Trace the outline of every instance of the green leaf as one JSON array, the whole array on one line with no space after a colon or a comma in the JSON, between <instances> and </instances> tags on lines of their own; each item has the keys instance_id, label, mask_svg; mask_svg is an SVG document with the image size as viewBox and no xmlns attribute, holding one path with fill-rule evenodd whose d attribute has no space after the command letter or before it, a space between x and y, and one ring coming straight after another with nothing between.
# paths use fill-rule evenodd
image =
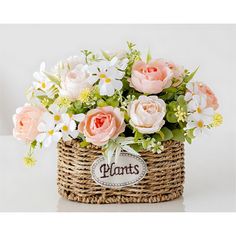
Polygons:
<instances>
[{"instance_id":1,"label":"green leaf","mask_svg":"<svg viewBox=\"0 0 236 236\"><path fill-rule=\"evenodd\" d=\"M118 107L119 105L119 101L114 99L115 98L109 97L111 98L106 99L106 103L111 106L114 107Z\"/></svg>"},{"instance_id":2,"label":"green leaf","mask_svg":"<svg viewBox=\"0 0 236 236\"><path fill-rule=\"evenodd\" d=\"M153 136L154 137L156 141L166 141L172 139L173 135L171 130L166 127L163 127L158 133Z\"/></svg>"},{"instance_id":3,"label":"green leaf","mask_svg":"<svg viewBox=\"0 0 236 236\"><path fill-rule=\"evenodd\" d=\"M185 138L188 143L191 144L192 143L192 139L190 137L186 136Z\"/></svg>"},{"instance_id":4,"label":"green leaf","mask_svg":"<svg viewBox=\"0 0 236 236\"><path fill-rule=\"evenodd\" d=\"M108 105L107 104L103 99L99 99L97 102L97 106L99 107L103 107Z\"/></svg>"},{"instance_id":5,"label":"green leaf","mask_svg":"<svg viewBox=\"0 0 236 236\"><path fill-rule=\"evenodd\" d=\"M103 51L101 51L104 58L109 61L111 60L111 58L109 54L102 50Z\"/></svg>"},{"instance_id":6,"label":"green leaf","mask_svg":"<svg viewBox=\"0 0 236 236\"><path fill-rule=\"evenodd\" d=\"M177 101L181 107L186 105L186 102L183 95L180 95L177 99Z\"/></svg>"},{"instance_id":7,"label":"green leaf","mask_svg":"<svg viewBox=\"0 0 236 236\"><path fill-rule=\"evenodd\" d=\"M61 82L59 78L57 76L49 74L50 73L45 72L44 73L47 77L50 81L51 79L51 81L59 86L60 86L60 82Z\"/></svg>"},{"instance_id":8,"label":"green leaf","mask_svg":"<svg viewBox=\"0 0 236 236\"><path fill-rule=\"evenodd\" d=\"M132 148L137 152L141 151L142 147L142 145L140 144L130 144L131 149Z\"/></svg>"},{"instance_id":9,"label":"green leaf","mask_svg":"<svg viewBox=\"0 0 236 236\"><path fill-rule=\"evenodd\" d=\"M174 113L175 112L170 111L168 113L167 111L166 117L167 121L171 123L177 123L177 119Z\"/></svg>"},{"instance_id":10,"label":"green leaf","mask_svg":"<svg viewBox=\"0 0 236 236\"><path fill-rule=\"evenodd\" d=\"M161 130L161 131L164 135L164 137L163 141L170 140L173 136L172 131L166 127L163 127Z\"/></svg>"},{"instance_id":11,"label":"green leaf","mask_svg":"<svg viewBox=\"0 0 236 236\"><path fill-rule=\"evenodd\" d=\"M35 139L31 144L31 148L34 149L35 149L36 145L37 145L37 141Z\"/></svg>"},{"instance_id":12,"label":"green leaf","mask_svg":"<svg viewBox=\"0 0 236 236\"><path fill-rule=\"evenodd\" d=\"M173 101L168 104L168 109L172 111L177 107L178 103L175 101Z\"/></svg>"},{"instance_id":13,"label":"green leaf","mask_svg":"<svg viewBox=\"0 0 236 236\"><path fill-rule=\"evenodd\" d=\"M84 148L85 147L89 145L89 142L86 142L85 140L81 142L80 143L80 147Z\"/></svg>"},{"instance_id":14,"label":"green leaf","mask_svg":"<svg viewBox=\"0 0 236 236\"><path fill-rule=\"evenodd\" d=\"M174 129L173 131L172 129L173 137L172 139L176 141L183 142L185 141L184 130L180 129Z\"/></svg>"},{"instance_id":15,"label":"green leaf","mask_svg":"<svg viewBox=\"0 0 236 236\"><path fill-rule=\"evenodd\" d=\"M134 136L134 141L137 142L139 141L137 140L143 139L143 134L139 133L136 129Z\"/></svg>"},{"instance_id":16,"label":"green leaf","mask_svg":"<svg viewBox=\"0 0 236 236\"><path fill-rule=\"evenodd\" d=\"M172 87L171 87L164 89L163 92L168 93L176 93L177 89L178 88Z\"/></svg>"},{"instance_id":17,"label":"green leaf","mask_svg":"<svg viewBox=\"0 0 236 236\"><path fill-rule=\"evenodd\" d=\"M149 63L151 61L152 57L149 49L147 55L146 59L146 63Z\"/></svg>"},{"instance_id":18,"label":"green leaf","mask_svg":"<svg viewBox=\"0 0 236 236\"><path fill-rule=\"evenodd\" d=\"M188 76L184 78L185 83L188 83L195 75L199 68L198 66L197 69L189 75Z\"/></svg>"}]
</instances>

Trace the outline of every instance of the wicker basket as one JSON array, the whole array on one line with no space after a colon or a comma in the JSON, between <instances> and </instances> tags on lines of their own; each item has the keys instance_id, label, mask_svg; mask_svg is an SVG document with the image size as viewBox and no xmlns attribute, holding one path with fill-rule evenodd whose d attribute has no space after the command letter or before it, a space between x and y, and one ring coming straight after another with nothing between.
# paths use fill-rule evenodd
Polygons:
<instances>
[{"instance_id":1,"label":"wicker basket","mask_svg":"<svg viewBox=\"0 0 236 236\"><path fill-rule=\"evenodd\" d=\"M93 181L90 169L93 162L101 153L101 149L95 146L91 145L81 149L79 141L73 140L69 142L59 141L58 146L58 190L61 195L67 199L84 203L100 204L109 203L154 203L172 200L181 196L183 192L184 172L184 144L176 141L168 141L164 143L165 150L160 154L153 154L152 152L144 151L140 152L141 156L147 164L148 171L145 177L141 181L134 185L118 189L102 187Z\"/></svg>"}]
</instances>

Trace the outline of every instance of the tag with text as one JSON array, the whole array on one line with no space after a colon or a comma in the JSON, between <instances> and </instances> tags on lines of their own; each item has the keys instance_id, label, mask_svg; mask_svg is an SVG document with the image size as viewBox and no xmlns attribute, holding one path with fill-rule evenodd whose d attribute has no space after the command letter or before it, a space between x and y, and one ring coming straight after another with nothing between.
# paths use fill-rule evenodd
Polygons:
<instances>
[{"instance_id":1,"label":"tag with text","mask_svg":"<svg viewBox=\"0 0 236 236\"><path fill-rule=\"evenodd\" d=\"M115 162L107 163L107 160L103 156L95 160L91 167L91 174L94 181L100 185L105 187L118 188L133 185L137 183L146 175L147 171L147 166L145 162L141 157L132 155L127 153L121 153L117 161Z\"/></svg>"}]
</instances>

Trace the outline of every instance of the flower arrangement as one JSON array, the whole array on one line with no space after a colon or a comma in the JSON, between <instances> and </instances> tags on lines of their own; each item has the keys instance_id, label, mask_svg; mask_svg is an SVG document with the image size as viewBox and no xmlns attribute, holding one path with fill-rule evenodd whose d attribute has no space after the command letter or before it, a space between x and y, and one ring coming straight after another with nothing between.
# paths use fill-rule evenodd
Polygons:
<instances>
[{"instance_id":1,"label":"flower arrangement","mask_svg":"<svg viewBox=\"0 0 236 236\"><path fill-rule=\"evenodd\" d=\"M18 109L13 117L14 125L13 136L29 144L29 151L24 159L25 164L29 166L34 165L36 161L33 156L33 150L50 146L51 142L57 142L61 139L68 141L72 139L79 139L82 147L92 144L101 147L105 156L110 160L113 156L117 158L122 150L139 156L139 150L143 149L160 154L163 150L163 142L169 140L191 143L196 136L222 123L222 116L217 112L218 106L217 98L208 86L200 82L191 81L197 70L191 73L186 69L171 62L161 59L153 59L148 51L145 61L141 56L141 52L136 49L134 44L128 42L128 50L115 53L109 53L103 50L99 55L87 50L81 51L81 55L72 57L60 62L51 70L46 70L45 63L41 64L39 72L35 72L33 84L27 92L28 103Z\"/></svg>"}]
</instances>

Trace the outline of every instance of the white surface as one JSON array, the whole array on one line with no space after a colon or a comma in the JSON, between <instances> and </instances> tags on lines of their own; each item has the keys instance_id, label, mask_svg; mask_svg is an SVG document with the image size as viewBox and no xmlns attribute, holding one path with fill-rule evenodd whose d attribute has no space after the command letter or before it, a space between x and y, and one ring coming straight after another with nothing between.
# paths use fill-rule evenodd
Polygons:
<instances>
[{"instance_id":1,"label":"white surface","mask_svg":"<svg viewBox=\"0 0 236 236\"><path fill-rule=\"evenodd\" d=\"M58 195L56 185L56 148L53 146L38 156L38 161L36 166L32 168L26 168L22 162L22 157L25 147L20 143L9 136L0 136L0 211L24 211L41 211L103 211L155 211L175 212L182 211L236 211L236 179L235 156L235 148L232 150L233 140L233 133L224 134L231 138L232 142L226 142L221 145L216 145L218 135L211 137L212 142L208 142L208 137L203 138L195 142L192 146L186 145L186 176L185 189L183 197L169 202L154 204L118 204L98 205L82 204L66 200ZM199 147L205 145L204 149Z\"/></svg>"}]
</instances>

